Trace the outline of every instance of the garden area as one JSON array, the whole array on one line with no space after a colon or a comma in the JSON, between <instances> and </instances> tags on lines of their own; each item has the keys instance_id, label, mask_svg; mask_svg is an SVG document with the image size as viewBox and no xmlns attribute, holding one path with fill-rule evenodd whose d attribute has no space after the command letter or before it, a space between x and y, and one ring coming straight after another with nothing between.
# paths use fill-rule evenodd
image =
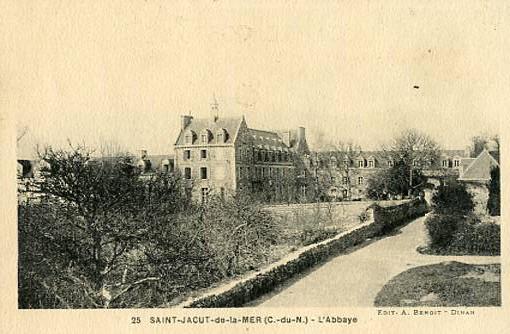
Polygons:
<instances>
[{"instance_id":1,"label":"garden area","mask_svg":"<svg viewBox=\"0 0 510 334\"><path fill-rule=\"evenodd\" d=\"M420 247L418 251L424 254L439 255L500 255L500 233L499 217L486 214L475 213L472 196L466 189L465 185L458 182L453 181L439 187L432 200L434 212L427 218L425 223L430 241L428 245ZM499 212L499 201L493 200L496 196L489 194L488 212ZM495 191L499 192L499 188Z\"/></svg>"},{"instance_id":2,"label":"garden area","mask_svg":"<svg viewBox=\"0 0 510 334\"><path fill-rule=\"evenodd\" d=\"M48 150L43 154L48 167L42 171L43 177L32 186L39 191L37 196L18 202L18 245L19 249L18 284L18 302L20 308L121 308L160 307L174 305L206 289L222 284L259 269L306 245L329 238L368 219L366 209L370 203L361 203L336 205L320 204L292 205L278 209L264 207L245 194L223 198L211 196L206 203L196 204L189 201L178 176L161 173L142 178L126 157L108 161L94 161L85 147L78 147L71 150Z\"/></svg>"},{"instance_id":3,"label":"garden area","mask_svg":"<svg viewBox=\"0 0 510 334\"><path fill-rule=\"evenodd\" d=\"M418 307L433 306L452 307L456 306L469 307L501 306L501 271L500 264L475 265L457 262L444 262L440 263L412 268L398 275L389 281L378 294L375 300L375 306L380 307L390 306L395 307Z\"/></svg>"}]
</instances>

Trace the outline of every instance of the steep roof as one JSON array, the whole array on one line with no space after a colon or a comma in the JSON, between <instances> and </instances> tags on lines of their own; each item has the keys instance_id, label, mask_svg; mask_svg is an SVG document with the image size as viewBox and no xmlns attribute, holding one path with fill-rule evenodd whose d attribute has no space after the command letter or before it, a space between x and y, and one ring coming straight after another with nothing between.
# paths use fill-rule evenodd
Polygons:
<instances>
[{"instance_id":1,"label":"steep roof","mask_svg":"<svg viewBox=\"0 0 510 334\"><path fill-rule=\"evenodd\" d=\"M484 149L477 158L473 160L460 176L458 180L467 181L486 181L490 180L490 173L492 168L499 165L497 161L490 155L488 151Z\"/></svg>"},{"instance_id":2,"label":"steep roof","mask_svg":"<svg viewBox=\"0 0 510 334\"><path fill-rule=\"evenodd\" d=\"M253 144L255 148L261 148L269 150L278 150L287 151L289 148L283 141L281 137L275 132L263 130L253 129L249 128L248 131L252 138Z\"/></svg>"},{"instance_id":3,"label":"steep roof","mask_svg":"<svg viewBox=\"0 0 510 334\"><path fill-rule=\"evenodd\" d=\"M215 120L212 118L193 118L189 124L185 128L181 130L175 144L177 145L181 145L185 144L184 139L184 133L189 130L193 131L198 135L205 130L210 130L214 137L220 129L224 129L227 131L228 137L226 144L231 144L235 141L237 134L239 128L243 120L243 117L220 117Z\"/></svg>"}]
</instances>

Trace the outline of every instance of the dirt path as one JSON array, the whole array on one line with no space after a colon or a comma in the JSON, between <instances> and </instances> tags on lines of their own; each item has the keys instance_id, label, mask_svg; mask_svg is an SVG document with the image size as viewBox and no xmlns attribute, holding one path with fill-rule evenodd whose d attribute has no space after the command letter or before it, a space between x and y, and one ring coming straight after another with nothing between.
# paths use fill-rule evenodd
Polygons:
<instances>
[{"instance_id":1,"label":"dirt path","mask_svg":"<svg viewBox=\"0 0 510 334\"><path fill-rule=\"evenodd\" d=\"M276 307L331 307L340 306L363 307L371 307L377 294L387 281L396 275L413 267L445 261L456 261L475 264L500 263L500 257L482 256L437 256L423 255L417 252L416 247L427 244L427 237L424 224L424 216L407 225L393 235L376 241L351 253L336 257L330 261L296 281L292 282L253 302L249 306Z\"/></svg>"}]
</instances>

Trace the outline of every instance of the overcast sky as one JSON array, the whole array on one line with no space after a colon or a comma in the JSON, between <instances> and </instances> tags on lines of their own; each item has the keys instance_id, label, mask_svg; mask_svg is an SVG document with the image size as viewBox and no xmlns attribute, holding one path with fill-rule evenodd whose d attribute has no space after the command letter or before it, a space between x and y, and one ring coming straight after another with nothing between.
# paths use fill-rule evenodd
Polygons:
<instances>
[{"instance_id":1,"label":"overcast sky","mask_svg":"<svg viewBox=\"0 0 510 334\"><path fill-rule=\"evenodd\" d=\"M11 97L7 104L17 112L19 124L28 125L39 141L59 145L69 139L95 145L101 141L116 142L133 151L143 148L154 154L171 152L180 126L179 115L191 112L194 117L208 117L213 94L218 98L220 116L245 115L250 128L280 129L304 126L311 141L320 130L339 140L353 139L367 149L375 148L380 142L406 127L417 127L428 133L446 148L464 148L471 136L483 131L498 132L499 116L508 109L503 96L503 80L508 74L500 71L505 58L502 24L508 11L504 1L469 1L469 9L465 1L323 1L321 5L298 1L263 1L256 5L247 5L240 1L177 2L149 1L128 1L74 2L71 6L68 1L20 4L13 8L4 8L14 22L2 39L9 58L3 62L3 90Z\"/></svg>"}]
</instances>

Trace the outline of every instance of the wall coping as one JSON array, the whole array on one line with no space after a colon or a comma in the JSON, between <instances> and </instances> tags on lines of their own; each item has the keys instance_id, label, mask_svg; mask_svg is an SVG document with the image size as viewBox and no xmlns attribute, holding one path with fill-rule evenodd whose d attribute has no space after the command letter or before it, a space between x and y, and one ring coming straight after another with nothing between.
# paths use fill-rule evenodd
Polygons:
<instances>
[{"instance_id":1,"label":"wall coping","mask_svg":"<svg viewBox=\"0 0 510 334\"><path fill-rule=\"evenodd\" d=\"M338 234L328 239L309 245L303 247L295 251L288 254L279 260L268 265L257 271L251 273L243 277L233 281L212 289L209 291L198 297L192 297L177 305L173 306L175 308L184 308L189 307L194 303L199 300L226 292L232 289L239 284L242 284L251 280L260 275L267 273L280 266L284 266L288 263L299 258L302 254L307 252L312 249L331 243L357 230L375 223L372 215L370 220Z\"/></svg>"}]
</instances>

